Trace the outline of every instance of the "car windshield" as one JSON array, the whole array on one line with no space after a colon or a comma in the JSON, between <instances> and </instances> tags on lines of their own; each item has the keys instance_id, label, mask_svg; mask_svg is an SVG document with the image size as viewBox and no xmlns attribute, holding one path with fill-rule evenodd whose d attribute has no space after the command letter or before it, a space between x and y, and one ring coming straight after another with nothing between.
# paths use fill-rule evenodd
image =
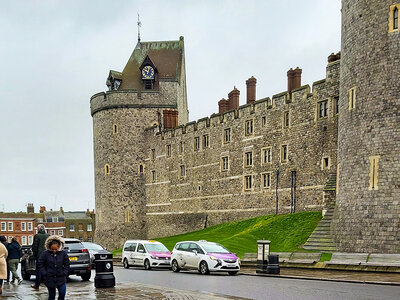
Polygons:
<instances>
[{"instance_id":1,"label":"car windshield","mask_svg":"<svg viewBox=\"0 0 400 300\"><path fill-rule=\"evenodd\" d=\"M201 245L204 249L206 252L217 253L232 253L221 245L219 244L210 243L206 243L208 244L201 244Z\"/></svg>"},{"instance_id":2,"label":"car windshield","mask_svg":"<svg viewBox=\"0 0 400 300\"><path fill-rule=\"evenodd\" d=\"M84 247L82 243L78 242L66 242L65 245L65 247L70 249L71 250L77 250L84 249Z\"/></svg>"},{"instance_id":3,"label":"car windshield","mask_svg":"<svg viewBox=\"0 0 400 300\"><path fill-rule=\"evenodd\" d=\"M162 244L157 244L153 243L155 244L144 244L145 247L148 252L169 252L169 250Z\"/></svg>"},{"instance_id":4,"label":"car windshield","mask_svg":"<svg viewBox=\"0 0 400 300\"><path fill-rule=\"evenodd\" d=\"M103 250L105 249L101 246L97 244L87 243L83 243L86 248L90 250Z\"/></svg>"}]
</instances>

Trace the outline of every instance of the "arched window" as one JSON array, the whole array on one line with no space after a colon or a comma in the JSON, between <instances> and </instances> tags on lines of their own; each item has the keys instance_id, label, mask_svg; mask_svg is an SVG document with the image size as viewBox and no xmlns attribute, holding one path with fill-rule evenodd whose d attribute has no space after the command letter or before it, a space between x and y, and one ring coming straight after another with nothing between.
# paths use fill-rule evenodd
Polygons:
<instances>
[{"instance_id":1,"label":"arched window","mask_svg":"<svg viewBox=\"0 0 400 300\"><path fill-rule=\"evenodd\" d=\"M106 175L110 174L110 165L107 164L104 166L105 174Z\"/></svg>"},{"instance_id":2,"label":"arched window","mask_svg":"<svg viewBox=\"0 0 400 300\"><path fill-rule=\"evenodd\" d=\"M396 29L398 29L398 9L396 6L393 13L393 27L394 31Z\"/></svg>"}]
</instances>

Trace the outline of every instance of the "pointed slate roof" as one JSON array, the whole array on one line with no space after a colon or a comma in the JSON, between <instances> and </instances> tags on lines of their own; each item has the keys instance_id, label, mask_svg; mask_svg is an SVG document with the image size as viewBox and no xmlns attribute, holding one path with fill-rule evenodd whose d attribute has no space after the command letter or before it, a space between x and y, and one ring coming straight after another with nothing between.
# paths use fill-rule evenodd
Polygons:
<instances>
[{"instance_id":1,"label":"pointed slate roof","mask_svg":"<svg viewBox=\"0 0 400 300\"><path fill-rule=\"evenodd\" d=\"M141 91L143 86L139 68L146 57L148 55L151 60L154 64L158 71L158 79L166 79L179 81L181 76L180 72L184 57L184 38L180 36L180 40L174 41L138 42L125 67L122 72L122 83L118 90L124 90L131 89Z\"/></svg>"}]
</instances>

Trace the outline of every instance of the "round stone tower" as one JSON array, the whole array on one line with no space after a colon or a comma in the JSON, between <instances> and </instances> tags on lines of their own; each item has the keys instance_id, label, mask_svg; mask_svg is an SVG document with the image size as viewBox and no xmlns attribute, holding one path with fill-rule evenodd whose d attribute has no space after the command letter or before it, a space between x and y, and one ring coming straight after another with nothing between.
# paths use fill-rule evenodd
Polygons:
<instances>
[{"instance_id":1,"label":"round stone tower","mask_svg":"<svg viewBox=\"0 0 400 300\"><path fill-rule=\"evenodd\" d=\"M139 42L122 72L110 71L107 81L109 91L96 94L91 97L91 114L93 118L95 191L96 209L96 224L95 241L112 250L121 247L126 239L147 239L146 216L146 195L145 184L150 172L146 168L146 163L151 159L155 152L154 146L148 144L145 135L147 129L156 126L160 129L165 129L172 124L176 125L186 123L188 119L183 37L176 41L152 42ZM167 123L164 115L170 116Z\"/></svg>"},{"instance_id":2,"label":"round stone tower","mask_svg":"<svg viewBox=\"0 0 400 300\"><path fill-rule=\"evenodd\" d=\"M361 252L400 253L400 93L400 40L399 23L396 13L400 8L400 1L388 0L342 0L342 28L340 78L340 105L338 139L338 184L336 208L333 223L333 231L341 251Z\"/></svg>"}]
</instances>

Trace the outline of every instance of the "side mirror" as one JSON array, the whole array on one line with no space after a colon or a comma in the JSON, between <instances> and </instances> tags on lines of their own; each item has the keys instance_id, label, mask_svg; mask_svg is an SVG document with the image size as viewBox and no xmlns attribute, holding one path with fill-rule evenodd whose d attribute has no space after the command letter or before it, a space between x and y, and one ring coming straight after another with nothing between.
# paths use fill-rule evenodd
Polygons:
<instances>
[{"instance_id":1,"label":"side mirror","mask_svg":"<svg viewBox=\"0 0 400 300\"><path fill-rule=\"evenodd\" d=\"M193 250L193 251L195 254L196 256L198 254L197 250Z\"/></svg>"}]
</instances>

